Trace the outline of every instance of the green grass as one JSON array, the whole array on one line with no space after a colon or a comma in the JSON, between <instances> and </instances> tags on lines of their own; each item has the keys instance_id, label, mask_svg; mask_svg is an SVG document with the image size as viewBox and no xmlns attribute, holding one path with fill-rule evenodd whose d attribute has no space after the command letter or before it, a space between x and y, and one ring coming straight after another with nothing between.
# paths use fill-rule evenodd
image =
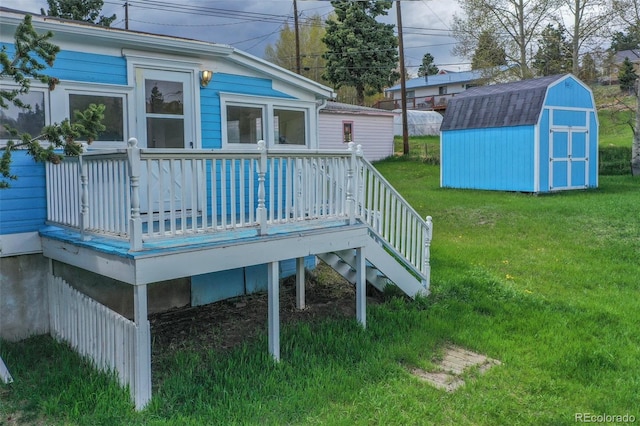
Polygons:
<instances>
[{"instance_id":1,"label":"green grass","mask_svg":"<svg viewBox=\"0 0 640 426\"><path fill-rule=\"evenodd\" d=\"M17 413L32 424L152 424L394 424L485 425L508 424L574 424L574 413L631 414L640 419L640 356L638 295L640 291L640 181L629 176L601 176L600 189L535 196L526 194L439 189L439 167L416 161L392 159L376 164L382 173L422 215L434 216L434 238L432 248L432 296L414 302L395 298L381 305L368 307L367 330L362 330L354 320L329 320L316 324L300 323L284 327L282 334L282 362L274 365L267 353L266 335L230 353L179 351L154 363L154 397L146 411L135 413L126 393L105 375L94 372L67 348L41 336L18 343L1 343L0 352L17 380L11 386L0 385L0 424ZM407 366L429 367L445 343L454 343L498 359L503 363L451 394L432 388L407 372Z\"/></svg>"},{"instance_id":2,"label":"green grass","mask_svg":"<svg viewBox=\"0 0 640 426\"><path fill-rule=\"evenodd\" d=\"M628 123L635 119L635 113L630 110L603 110L598 113L599 125L599 132L600 146L615 146L628 147L632 146L633 134L632 130Z\"/></svg>"}]
</instances>

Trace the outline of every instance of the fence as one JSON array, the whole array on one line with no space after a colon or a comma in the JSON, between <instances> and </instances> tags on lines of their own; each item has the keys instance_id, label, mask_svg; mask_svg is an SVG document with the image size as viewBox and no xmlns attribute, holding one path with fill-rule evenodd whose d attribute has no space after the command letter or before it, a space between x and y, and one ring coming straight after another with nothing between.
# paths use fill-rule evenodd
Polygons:
<instances>
[{"instance_id":1,"label":"fence","mask_svg":"<svg viewBox=\"0 0 640 426\"><path fill-rule=\"evenodd\" d=\"M138 351L140 336L143 340L148 340L150 335L150 326L148 321L144 321L140 324L136 324L74 289L59 277L50 276L49 293L50 326L52 336L58 340L67 342L74 350L92 361L96 368L109 372L115 372L121 385L130 387L131 395L135 399L136 388L145 387L144 383L136 384L136 374Z\"/></svg>"}]
</instances>

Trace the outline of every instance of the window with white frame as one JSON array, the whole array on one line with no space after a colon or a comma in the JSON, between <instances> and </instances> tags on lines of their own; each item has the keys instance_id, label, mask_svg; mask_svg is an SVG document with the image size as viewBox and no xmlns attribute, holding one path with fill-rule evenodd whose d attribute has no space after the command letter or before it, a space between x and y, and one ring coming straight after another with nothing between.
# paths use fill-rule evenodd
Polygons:
<instances>
[{"instance_id":1,"label":"window with white frame","mask_svg":"<svg viewBox=\"0 0 640 426\"><path fill-rule=\"evenodd\" d=\"M102 124L106 127L104 131L99 133L95 141L107 141L111 142L118 141L124 141L124 96L120 95L94 94L87 94L69 93L69 115L71 123L76 122L75 111L84 111L92 104L101 105L105 105L104 117Z\"/></svg>"},{"instance_id":2,"label":"window with white frame","mask_svg":"<svg viewBox=\"0 0 640 426\"><path fill-rule=\"evenodd\" d=\"M255 144L263 138L264 131L263 128L263 107L257 106L251 106L233 105L231 104L226 106L226 113L227 143Z\"/></svg>"},{"instance_id":3,"label":"window with white frame","mask_svg":"<svg viewBox=\"0 0 640 426\"><path fill-rule=\"evenodd\" d=\"M220 94L224 146L255 144L260 140L265 140L268 146L288 146L297 147L310 146L310 130L315 123L314 116L316 106L315 102L222 93Z\"/></svg>"},{"instance_id":4,"label":"window with white frame","mask_svg":"<svg viewBox=\"0 0 640 426\"><path fill-rule=\"evenodd\" d=\"M15 129L19 134L23 133L27 133L33 137L39 136L42 132L43 127L49 123L47 119L49 114L46 93L45 91L32 88L28 93L16 96L26 106L24 108L19 107L6 100L7 108L0 110L0 140L7 140L12 138L5 126Z\"/></svg>"},{"instance_id":5,"label":"window with white frame","mask_svg":"<svg viewBox=\"0 0 640 426\"><path fill-rule=\"evenodd\" d=\"M295 110L279 108L274 108L274 143L279 144L306 145L306 119L304 110Z\"/></svg>"},{"instance_id":6,"label":"window with white frame","mask_svg":"<svg viewBox=\"0 0 640 426\"><path fill-rule=\"evenodd\" d=\"M105 128L92 143L91 148L121 148L125 146L129 134L127 125L128 117L127 91L131 89L116 86L96 85L88 83L66 81L59 84L55 91L50 92L51 101L53 105L58 105L62 106L51 110L51 122L60 122L68 118L72 124L76 122L75 111L83 112L92 104L105 105L103 124Z\"/></svg>"}]
</instances>

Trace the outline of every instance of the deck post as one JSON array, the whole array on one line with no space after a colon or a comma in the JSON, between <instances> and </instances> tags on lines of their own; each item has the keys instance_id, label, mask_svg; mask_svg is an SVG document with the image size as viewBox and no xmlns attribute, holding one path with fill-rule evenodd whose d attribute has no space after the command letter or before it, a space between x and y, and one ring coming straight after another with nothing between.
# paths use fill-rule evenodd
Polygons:
<instances>
[{"instance_id":1,"label":"deck post","mask_svg":"<svg viewBox=\"0 0 640 426\"><path fill-rule=\"evenodd\" d=\"M265 201L266 200L265 179L267 164L267 152L266 145L264 140L259 140L258 143L258 149L260 152L260 158L258 166L258 205L256 215L260 226L259 231L260 235L267 235L267 213Z\"/></svg>"},{"instance_id":2,"label":"deck post","mask_svg":"<svg viewBox=\"0 0 640 426\"><path fill-rule=\"evenodd\" d=\"M87 143L82 143L82 152L78 158L78 164L80 176L80 227L81 240L86 241L90 239L86 232L89 217L88 186L88 174L87 165L84 161L83 154L87 149Z\"/></svg>"},{"instance_id":3,"label":"deck post","mask_svg":"<svg viewBox=\"0 0 640 426\"><path fill-rule=\"evenodd\" d=\"M136 138L130 138L128 141L127 155L128 153L128 164L130 180L130 192L131 196L130 205L131 211L129 220L130 224L129 229L130 251L140 251L142 248L142 223L140 215L140 196L139 191L141 167L140 166L140 150L137 146L138 142Z\"/></svg>"},{"instance_id":4,"label":"deck post","mask_svg":"<svg viewBox=\"0 0 640 426\"><path fill-rule=\"evenodd\" d=\"M355 196L354 198L355 193L354 170L356 166L356 148L354 142L348 142L348 150L351 154L348 170L347 169L346 196L347 207L348 211L349 223L351 225L355 224Z\"/></svg>"},{"instance_id":5,"label":"deck post","mask_svg":"<svg viewBox=\"0 0 640 426\"><path fill-rule=\"evenodd\" d=\"M364 247L360 247L355 249L356 253L355 265L356 273L356 318L363 328L366 327L366 265L365 260Z\"/></svg>"},{"instance_id":6,"label":"deck post","mask_svg":"<svg viewBox=\"0 0 640 426\"><path fill-rule=\"evenodd\" d=\"M141 410L147 405L151 398L152 391L151 382L151 349L150 326L147 313L147 285L134 286L134 319L136 327L135 336L135 344L134 377L132 391L136 410Z\"/></svg>"},{"instance_id":7,"label":"deck post","mask_svg":"<svg viewBox=\"0 0 640 426\"><path fill-rule=\"evenodd\" d=\"M8 384L13 382L13 379L1 356L0 357L0 379L1 379L3 383Z\"/></svg>"},{"instance_id":8,"label":"deck post","mask_svg":"<svg viewBox=\"0 0 640 426\"><path fill-rule=\"evenodd\" d=\"M426 226L424 233L424 250L423 254L424 258L423 262L423 274L425 277L425 289L428 291L430 284L430 246L432 238L433 227L432 222L432 217L427 215L426 220L427 228Z\"/></svg>"},{"instance_id":9,"label":"deck post","mask_svg":"<svg viewBox=\"0 0 640 426\"><path fill-rule=\"evenodd\" d=\"M305 309L305 271L304 260L303 256L296 259L296 301L297 309Z\"/></svg>"},{"instance_id":10,"label":"deck post","mask_svg":"<svg viewBox=\"0 0 640 426\"><path fill-rule=\"evenodd\" d=\"M363 168L361 160L364 156L361 143L356 146L356 157L357 157L355 174L357 183L358 184L353 187L358 189L354 197L355 201L355 207L356 215L360 217L365 217L365 188L364 190L365 178Z\"/></svg>"},{"instance_id":11,"label":"deck post","mask_svg":"<svg viewBox=\"0 0 640 426\"><path fill-rule=\"evenodd\" d=\"M280 361L280 329L279 306L279 261L267 263L268 283L268 341L269 351L275 361Z\"/></svg>"}]
</instances>

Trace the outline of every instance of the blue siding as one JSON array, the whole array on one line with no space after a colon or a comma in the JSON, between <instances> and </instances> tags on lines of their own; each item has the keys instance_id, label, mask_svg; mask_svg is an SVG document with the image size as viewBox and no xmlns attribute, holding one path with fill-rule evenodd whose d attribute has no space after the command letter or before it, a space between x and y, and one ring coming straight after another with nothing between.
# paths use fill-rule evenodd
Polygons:
<instances>
[{"instance_id":1,"label":"blue siding","mask_svg":"<svg viewBox=\"0 0 640 426\"><path fill-rule=\"evenodd\" d=\"M519 191L534 191L534 126L520 126L513 127L448 131L442 133L442 160L444 166L442 170L442 186L456 188Z\"/></svg>"},{"instance_id":2,"label":"blue siding","mask_svg":"<svg viewBox=\"0 0 640 426\"><path fill-rule=\"evenodd\" d=\"M192 306L199 306L234 297L266 291L267 289L267 264L263 264L194 276L191 279L191 302ZM280 278L282 279L295 275L295 259L291 259L279 262L279 270ZM315 256L306 256L304 262L306 270L315 268Z\"/></svg>"},{"instance_id":3,"label":"blue siding","mask_svg":"<svg viewBox=\"0 0 640 426\"><path fill-rule=\"evenodd\" d=\"M583 87L577 80L572 77L568 77L559 83L549 88L545 104L547 106L571 107L584 108L595 108L590 92Z\"/></svg>"},{"instance_id":4,"label":"blue siding","mask_svg":"<svg viewBox=\"0 0 640 426\"><path fill-rule=\"evenodd\" d=\"M43 163L35 163L25 151L14 151L12 155L12 173L18 176L18 180L9 182L11 188L0 190L0 234L11 234L36 231L45 224L46 214L45 168Z\"/></svg>"},{"instance_id":5,"label":"blue siding","mask_svg":"<svg viewBox=\"0 0 640 426\"><path fill-rule=\"evenodd\" d=\"M553 110L553 126L567 126L582 127L586 127L587 123L587 115L585 111L567 110Z\"/></svg>"},{"instance_id":6,"label":"blue siding","mask_svg":"<svg viewBox=\"0 0 640 426\"><path fill-rule=\"evenodd\" d=\"M77 52L73 51L60 51L57 56L53 67L45 70L46 75L64 80L123 85L127 85L127 71L125 58L98 54ZM14 45L7 45L7 52L11 57L15 51Z\"/></svg>"}]
</instances>

